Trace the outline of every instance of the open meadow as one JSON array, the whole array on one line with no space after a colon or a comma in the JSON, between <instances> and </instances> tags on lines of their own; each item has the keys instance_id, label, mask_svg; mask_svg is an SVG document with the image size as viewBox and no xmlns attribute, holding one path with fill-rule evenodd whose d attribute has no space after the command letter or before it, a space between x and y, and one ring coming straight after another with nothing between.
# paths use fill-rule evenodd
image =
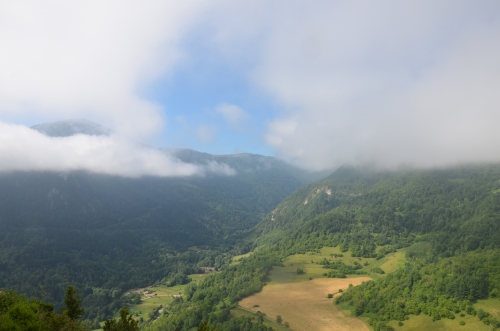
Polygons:
<instances>
[{"instance_id":1,"label":"open meadow","mask_svg":"<svg viewBox=\"0 0 500 331\"><path fill-rule=\"evenodd\" d=\"M262 292L258 293L239 302L239 305L254 312L260 311L264 313L269 317L275 319L278 314L282 317L283 323L288 322L292 330L300 331L305 330L310 331L315 330L319 331L334 330L369 330L368 326L358 319L347 316L336 307L333 303L333 299L326 296L330 293L336 293L341 289L346 290L350 284L357 285L364 281L371 280L367 277L357 277L340 279L334 278L322 278L293 283L279 284L265 286Z\"/></svg>"},{"instance_id":2,"label":"open meadow","mask_svg":"<svg viewBox=\"0 0 500 331\"><path fill-rule=\"evenodd\" d=\"M381 277L390 272L394 271L400 266L404 265L406 251L403 249L389 254L385 257L379 260L372 258L352 257L351 252L341 252L339 247L324 247L318 252L309 252L305 254L298 254L288 257L283 263L284 267L274 267L270 274L268 285L280 284L298 282L319 278L325 278L324 273L329 272L319 263L326 258L329 262L340 261L349 266L354 266L358 263L362 268L358 270L362 272L367 276L373 279ZM381 268L386 274L380 274L371 270L376 268ZM348 278L359 277L359 275L347 275ZM303 273L297 273L297 269L303 270Z\"/></svg>"},{"instance_id":3,"label":"open meadow","mask_svg":"<svg viewBox=\"0 0 500 331\"><path fill-rule=\"evenodd\" d=\"M342 253L338 247L324 247L320 251L294 255L287 258L284 262L282 267L276 267L271 271L267 284L261 292L240 301L239 305L243 308L255 313L259 311L266 314L270 318L275 320L278 314L283 318L282 324L287 322L292 330L348 330L369 330L368 326L361 320L350 316L349 311L343 311L333 304L333 298L327 298L328 294L337 295L341 289L346 290L350 284L355 286L376 277L384 276L370 271L385 264L389 270L398 265L404 260L404 253L396 252L383 259L352 257L350 252ZM363 267L359 270L367 274L361 275L352 275L345 278L328 278L323 275L327 270L319 263L325 259L332 261L341 261L347 265L353 266L359 264Z\"/></svg>"}]
</instances>

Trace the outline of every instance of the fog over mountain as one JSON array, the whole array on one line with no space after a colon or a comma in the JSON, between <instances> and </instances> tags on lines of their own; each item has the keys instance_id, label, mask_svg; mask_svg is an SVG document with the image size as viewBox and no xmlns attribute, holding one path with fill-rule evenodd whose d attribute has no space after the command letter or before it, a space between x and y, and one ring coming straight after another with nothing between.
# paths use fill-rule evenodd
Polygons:
<instances>
[{"instance_id":1,"label":"fog over mountain","mask_svg":"<svg viewBox=\"0 0 500 331\"><path fill-rule=\"evenodd\" d=\"M77 134L92 135L104 135L109 136L113 131L98 124L88 120L82 119L77 120L70 120L60 121L52 123L45 123L32 126L31 128L39 132L51 137L65 137L72 136Z\"/></svg>"},{"instance_id":2,"label":"fog over mountain","mask_svg":"<svg viewBox=\"0 0 500 331\"><path fill-rule=\"evenodd\" d=\"M153 176L167 177L176 176L202 176L209 173L224 175L234 175L236 171L227 165L213 161L203 165L197 165L184 162L175 157L156 148L144 145L121 136L113 134L111 130L89 121L83 120L70 120L66 121L36 125L31 129L24 126L0 123L0 171L59 171L63 172L81 170L102 174L130 177Z\"/></svg>"},{"instance_id":3,"label":"fog over mountain","mask_svg":"<svg viewBox=\"0 0 500 331\"><path fill-rule=\"evenodd\" d=\"M148 1L108 1L104 7L100 2L53 3L49 6L28 0L4 3L0 12L0 115L3 128L28 150L42 148L25 142L26 131L13 132L14 124L30 125L65 118L88 118L132 139L158 147L184 147L216 154L250 153L272 155L307 169L332 169L347 163L375 162L385 167L408 165L419 167L441 167L461 163L500 161L497 145L500 135L496 125L499 121L500 55L500 4L495 0L465 1L363 1L355 2L329 1L301 2L198 0L178 2ZM182 169L163 160L170 176L204 172L199 169ZM160 173L157 169L135 173ZM138 161L137 170L148 162ZM88 144L110 144L105 140Z\"/></svg>"}]
</instances>

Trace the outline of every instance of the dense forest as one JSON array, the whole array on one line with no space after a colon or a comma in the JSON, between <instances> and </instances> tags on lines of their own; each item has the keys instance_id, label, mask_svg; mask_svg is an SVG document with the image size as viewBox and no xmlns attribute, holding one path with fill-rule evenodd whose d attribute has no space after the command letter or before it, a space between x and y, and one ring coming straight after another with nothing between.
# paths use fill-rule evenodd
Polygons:
<instances>
[{"instance_id":1,"label":"dense forest","mask_svg":"<svg viewBox=\"0 0 500 331\"><path fill-rule=\"evenodd\" d=\"M111 316L128 302L121 296L127 290L161 281L173 284L187 282L187 275L199 272L199 266L223 267L229 260L229 251L239 252L248 249L242 237L284 198L305 182L311 181L316 175L301 171L272 158L246 154L222 157L224 162L237 171L234 176L209 175L202 177L176 178L128 178L100 175L83 172L58 173L42 172L17 172L0 174L0 288L14 289L29 296L42 289L47 295L47 300L55 303L56 308L62 307L65 287L72 284L80 289L86 310L85 317L95 324ZM188 162L200 163L218 161L218 157L193 151L177 150L177 154Z\"/></svg>"},{"instance_id":2,"label":"dense forest","mask_svg":"<svg viewBox=\"0 0 500 331\"><path fill-rule=\"evenodd\" d=\"M48 279L54 280L50 289L57 289L59 298L69 279L75 279L82 284L83 305L91 307L85 317L93 323L104 320L124 306L135 304L128 296L122 296L124 290L160 281L175 284L187 283L183 296L170 304L154 323L145 322L139 326L145 330L195 330L203 324L216 326L218 330L268 330L262 318L256 319L232 316L231 311L241 299L261 290L267 281L268 273L291 255L316 251L323 247L339 247L342 252L350 252L351 256L378 259L406 247L407 261L404 267L356 287L351 287L336 299L336 303L350 306L356 316L366 316L375 330L390 330L389 321L404 322L410 315L427 314L433 319L454 318L460 314L473 315L494 328L500 327L500 322L488 313L473 308L474 302L479 299L499 297L500 290L500 165L483 165L427 170L376 171L369 168L342 167L325 179L299 188L275 207L267 203L268 213L265 217L262 209L253 215L240 204L254 200L236 199L227 208L207 208L197 215L205 215L206 223L198 225L196 218L188 215L204 205L189 207L174 219L185 219L187 223L176 223L162 236L162 227L168 225L168 218L161 218L169 209L160 207L127 223L123 220L97 229L91 234L102 238L89 238L89 249L74 249L58 255L64 248L77 243L71 241L58 248L55 243L61 241L68 229L62 228L38 238L26 227L17 233L14 227L2 232L2 270L16 270L16 263L23 265L18 274L4 274L8 286L28 291L24 284L46 284ZM361 273L354 267L326 260L319 262L325 269L324 277L344 277ZM190 283L186 275L198 272L198 266L215 266L222 271L206 277L200 282ZM252 250L255 252L237 264L230 264L231 256ZM254 218L244 218L232 209L235 204ZM195 180L189 183L180 181L176 190L193 188ZM32 270L32 279L23 284L23 270ZM76 237L85 238L85 226L73 230ZM205 184L212 189L224 184L215 180ZM216 230L196 232L197 226L209 230L211 222ZM220 189L221 194L241 194L234 191ZM176 229L175 238L167 239L171 229ZM155 185L152 180L144 188L145 192ZM188 246L200 246L198 251L188 250ZM175 244L179 238L188 238L183 243ZM57 241L52 239L58 232L61 237ZM279 179L270 173L269 181ZM204 192L197 187L193 194ZM259 224L254 220L263 217Z\"/></svg>"}]
</instances>

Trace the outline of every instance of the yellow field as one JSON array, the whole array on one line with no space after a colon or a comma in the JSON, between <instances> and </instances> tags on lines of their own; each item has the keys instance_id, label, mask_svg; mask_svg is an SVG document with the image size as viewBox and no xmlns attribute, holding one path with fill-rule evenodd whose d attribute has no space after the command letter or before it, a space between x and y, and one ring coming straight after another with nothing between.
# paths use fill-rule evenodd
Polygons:
<instances>
[{"instance_id":1,"label":"yellow field","mask_svg":"<svg viewBox=\"0 0 500 331\"><path fill-rule=\"evenodd\" d=\"M258 293L239 302L240 306L254 312L261 311L271 318L276 318L277 315L281 315L283 322L288 322L292 330L298 331L305 330L310 331L343 330L369 330L368 326L358 319L345 316L333 303L333 299L328 299L326 294L338 292L339 289L347 289L349 284L358 285L364 281L371 280L367 277L338 279L334 278L322 278L293 283L269 285L264 287L262 292Z\"/></svg>"},{"instance_id":2,"label":"yellow field","mask_svg":"<svg viewBox=\"0 0 500 331\"><path fill-rule=\"evenodd\" d=\"M339 247L324 247L318 252L309 252L305 254L299 254L288 257L281 267L275 267L271 272L267 284L260 293L244 299L239 302L240 306L253 312L261 311L274 320L280 314L284 322L288 322L291 329L296 331L301 330L313 331L330 330L370 330L362 319L351 317L350 311L342 311L340 307L335 306L332 299L327 298L328 293L337 294L339 289L346 290L349 284L358 285L364 281L385 276L370 272L373 268L380 267L387 273L395 270L405 262L405 250L401 250L382 259L352 257L351 252L341 252ZM328 271L319 262L325 259L332 261L341 261L348 265L360 264L363 268L359 270L366 272L367 276L353 275L343 279L333 278L326 278L323 274ZM305 273L297 274L297 268L301 268ZM342 257L333 257L332 254L342 254Z\"/></svg>"}]
</instances>

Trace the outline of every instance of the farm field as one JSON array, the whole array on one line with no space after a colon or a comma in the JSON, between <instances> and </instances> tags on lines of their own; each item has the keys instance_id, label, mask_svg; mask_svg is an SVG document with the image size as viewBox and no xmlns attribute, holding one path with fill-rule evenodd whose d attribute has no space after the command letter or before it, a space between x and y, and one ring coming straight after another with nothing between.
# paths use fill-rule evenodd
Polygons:
<instances>
[{"instance_id":1,"label":"farm field","mask_svg":"<svg viewBox=\"0 0 500 331\"><path fill-rule=\"evenodd\" d=\"M269 285L264 287L262 292L258 293L239 302L240 306L254 312L260 311L266 314L270 318L275 318L278 314L282 317L283 323L288 322L292 330L298 331L305 330L309 331L338 330L371 330L361 320L344 315L333 303L333 299L328 299L326 294L338 292L339 289L347 289L349 284L358 285L364 281L371 280L367 277L336 279L334 278L322 278L292 283Z\"/></svg>"},{"instance_id":2,"label":"farm field","mask_svg":"<svg viewBox=\"0 0 500 331\"><path fill-rule=\"evenodd\" d=\"M339 247L325 247L318 251L292 255L285 260L282 267L275 267L270 273L268 282L261 292L240 301L239 305L243 308L254 312L261 311L274 321L279 314L283 319L283 323L288 322L292 330L306 330L311 331L320 330L370 330L362 319L351 317L350 312L333 304L333 298L327 299L328 294L338 295L340 289L345 290L351 284L355 286L374 278L382 277L385 275L371 271L375 268L380 268L386 272L392 272L404 263L406 250L402 250L389 254L382 259L352 257L351 252L341 252ZM341 261L347 265L359 264L363 267L359 270L365 272L367 275L351 275L346 278L326 278L323 274L329 270L318 263L325 259L332 261ZM297 273L299 267L304 273Z\"/></svg>"}]
</instances>

